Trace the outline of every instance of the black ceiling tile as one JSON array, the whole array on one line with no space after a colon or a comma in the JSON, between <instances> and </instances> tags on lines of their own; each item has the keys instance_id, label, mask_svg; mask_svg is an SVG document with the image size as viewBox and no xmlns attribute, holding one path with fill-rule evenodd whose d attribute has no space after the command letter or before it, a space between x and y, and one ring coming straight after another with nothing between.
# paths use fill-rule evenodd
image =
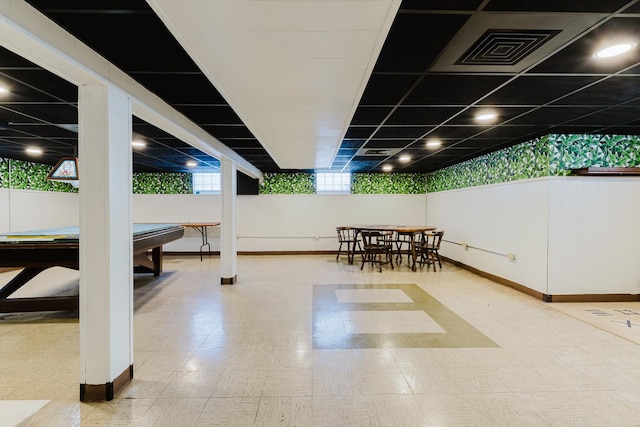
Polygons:
<instances>
[{"instance_id":1,"label":"black ceiling tile","mask_svg":"<svg viewBox=\"0 0 640 427\"><path fill-rule=\"evenodd\" d=\"M14 104L8 104L0 103L0 117L4 116L4 111L16 117L10 121L27 122L77 125L77 107L67 104L50 104L44 103Z\"/></svg>"},{"instance_id":2,"label":"black ceiling tile","mask_svg":"<svg viewBox=\"0 0 640 427\"><path fill-rule=\"evenodd\" d=\"M200 124L243 124L242 120L237 115L230 106L226 105L176 105L175 108L194 122Z\"/></svg>"},{"instance_id":3,"label":"black ceiling tile","mask_svg":"<svg viewBox=\"0 0 640 427\"><path fill-rule=\"evenodd\" d=\"M523 137L524 136L536 134L540 132L544 132L547 126L537 126L507 125L505 126L501 126L495 127L484 132L478 137L483 138L507 138L511 139Z\"/></svg>"},{"instance_id":4,"label":"black ceiling tile","mask_svg":"<svg viewBox=\"0 0 640 427\"><path fill-rule=\"evenodd\" d=\"M416 127L402 126L383 126L372 136L377 139L382 138L417 138L421 137L432 129L432 127L424 127L420 126Z\"/></svg>"},{"instance_id":5,"label":"black ceiling tile","mask_svg":"<svg viewBox=\"0 0 640 427\"><path fill-rule=\"evenodd\" d=\"M590 133L601 128L600 126L592 126L588 125L584 126L578 125L562 125L558 126L552 127L548 133L553 134L575 134Z\"/></svg>"},{"instance_id":6,"label":"black ceiling tile","mask_svg":"<svg viewBox=\"0 0 640 427\"><path fill-rule=\"evenodd\" d=\"M604 134L615 135L640 135L640 124L634 126L613 126L604 128L600 133Z\"/></svg>"},{"instance_id":7,"label":"black ceiling tile","mask_svg":"<svg viewBox=\"0 0 640 427\"><path fill-rule=\"evenodd\" d=\"M338 151L337 156L353 156L358 150L359 149L344 148L340 148Z\"/></svg>"},{"instance_id":8,"label":"black ceiling tile","mask_svg":"<svg viewBox=\"0 0 640 427\"><path fill-rule=\"evenodd\" d=\"M370 165L374 164L378 164L380 162L385 160L388 156L354 156L352 160L352 164L354 162L358 163L363 164L365 163Z\"/></svg>"},{"instance_id":9,"label":"black ceiling tile","mask_svg":"<svg viewBox=\"0 0 640 427\"><path fill-rule=\"evenodd\" d=\"M457 32L464 24L471 15L459 14L426 14L398 13L383 46L375 67L376 71L387 72L424 72L437 57Z\"/></svg>"},{"instance_id":10,"label":"black ceiling tile","mask_svg":"<svg viewBox=\"0 0 640 427\"><path fill-rule=\"evenodd\" d=\"M17 131L32 135L37 135L44 138L77 138L77 134L75 133L57 126L49 125L20 124L12 124L11 127Z\"/></svg>"},{"instance_id":11,"label":"black ceiling tile","mask_svg":"<svg viewBox=\"0 0 640 427\"><path fill-rule=\"evenodd\" d=\"M32 67L37 69L41 68L31 62L27 60L7 49L1 46L0 47L0 71L4 71L13 68L25 68Z\"/></svg>"},{"instance_id":12,"label":"black ceiling tile","mask_svg":"<svg viewBox=\"0 0 640 427\"><path fill-rule=\"evenodd\" d=\"M533 110L527 114L511 121L508 125L533 125L546 126L564 123L564 122L575 119L584 115L599 111L602 107L568 107L554 106L552 107L544 107Z\"/></svg>"},{"instance_id":13,"label":"black ceiling tile","mask_svg":"<svg viewBox=\"0 0 640 427\"><path fill-rule=\"evenodd\" d=\"M356 139L369 138L376 129L376 127L366 127L350 126L346 132L345 139Z\"/></svg>"},{"instance_id":14,"label":"black ceiling tile","mask_svg":"<svg viewBox=\"0 0 640 427\"><path fill-rule=\"evenodd\" d=\"M214 125L202 125L201 127L213 136L217 138L250 138L254 136L251 133L246 127L242 126L226 126L222 125L218 126Z\"/></svg>"},{"instance_id":15,"label":"black ceiling tile","mask_svg":"<svg viewBox=\"0 0 640 427\"><path fill-rule=\"evenodd\" d=\"M507 85L490 95L479 103L483 105L537 105L551 102L561 97L596 81L600 77L586 76L539 76L523 75L511 82Z\"/></svg>"},{"instance_id":16,"label":"black ceiling tile","mask_svg":"<svg viewBox=\"0 0 640 427\"><path fill-rule=\"evenodd\" d=\"M612 108L574 120L569 123L571 125L603 125L607 126L618 125L623 125L638 120L639 116L637 107L619 107L617 108Z\"/></svg>"},{"instance_id":17,"label":"black ceiling tile","mask_svg":"<svg viewBox=\"0 0 640 427\"><path fill-rule=\"evenodd\" d=\"M351 121L351 125L376 125L383 121L392 109L392 107L383 107L363 106L359 106L356 111Z\"/></svg>"},{"instance_id":18,"label":"black ceiling tile","mask_svg":"<svg viewBox=\"0 0 640 427\"><path fill-rule=\"evenodd\" d=\"M142 0L132 0L130 6L123 5L120 13L114 13L104 9L89 9L83 4L80 9L64 8L58 3L53 4L47 0L29 0L34 5L50 18L124 71L143 71L152 70L175 71L198 71L197 67L162 22Z\"/></svg>"},{"instance_id":19,"label":"black ceiling tile","mask_svg":"<svg viewBox=\"0 0 640 427\"><path fill-rule=\"evenodd\" d=\"M402 148L411 144L414 139L406 139L402 140L394 139L371 139L366 143L366 148Z\"/></svg>"},{"instance_id":20,"label":"black ceiling tile","mask_svg":"<svg viewBox=\"0 0 640 427\"><path fill-rule=\"evenodd\" d=\"M366 139L343 139L342 144L341 142L340 148L359 148L366 143Z\"/></svg>"},{"instance_id":21,"label":"black ceiling tile","mask_svg":"<svg viewBox=\"0 0 640 427\"><path fill-rule=\"evenodd\" d=\"M0 77L4 83L8 86L11 92L7 96L3 96L3 100L16 101L42 102L61 101L75 104L78 99L78 89L76 85L72 84L48 71L41 69L33 69L25 70L21 69L19 70L0 70Z\"/></svg>"},{"instance_id":22,"label":"black ceiling tile","mask_svg":"<svg viewBox=\"0 0 640 427\"><path fill-rule=\"evenodd\" d=\"M170 73L168 74L137 74L132 76L148 89L170 104L226 104L225 100L203 74L194 74L186 76L181 74Z\"/></svg>"},{"instance_id":23,"label":"black ceiling tile","mask_svg":"<svg viewBox=\"0 0 640 427\"><path fill-rule=\"evenodd\" d=\"M530 108L522 107L501 107L497 108L491 108L490 110L498 115L496 119L486 124L494 126L507 121L527 112ZM486 107L472 107L455 117L450 121L446 123L448 126L461 125L473 125L478 123L475 118L478 114L488 111Z\"/></svg>"},{"instance_id":24,"label":"black ceiling tile","mask_svg":"<svg viewBox=\"0 0 640 427\"><path fill-rule=\"evenodd\" d=\"M640 74L640 65L636 65L621 73L624 74Z\"/></svg>"},{"instance_id":25,"label":"black ceiling tile","mask_svg":"<svg viewBox=\"0 0 640 427\"><path fill-rule=\"evenodd\" d=\"M407 92L415 83L419 77L418 75L379 74L374 72L370 77L360 102L360 106L369 105L386 105L395 106Z\"/></svg>"},{"instance_id":26,"label":"black ceiling tile","mask_svg":"<svg viewBox=\"0 0 640 427\"><path fill-rule=\"evenodd\" d=\"M481 132L491 128L491 126L443 126L434 130L428 137L439 138L465 138L470 137Z\"/></svg>"},{"instance_id":27,"label":"black ceiling tile","mask_svg":"<svg viewBox=\"0 0 640 427\"><path fill-rule=\"evenodd\" d=\"M230 138L219 138L220 141L229 147L233 149L250 148L259 148L263 146L256 139L250 138L240 138L236 139Z\"/></svg>"},{"instance_id":28,"label":"black ceiling tile","mask_svg":"<svg viewBox=\"0 0 640 427\"><path fill-rule=\"evenodd\" d=\"M609 0L605 1L599 0L546 0L524 1L502 0L491 0L484 10L489 11L512 11L549 12L588 12L609 13L617 10L629 2L629 0Z\"/></svg>"},{"instance_id":29,"label":"black ceiling tile","mask_svg":"<svg viewBox=\"0 0 640 427\"><path fill-rule=\"evenodd\" d=\"M445 1L439 0L403 0L400 9L417 10L465 10L472 11L476 10L483 0L449 0Z\"/></svg>"},{"instance_id":30,"label":"black ceiling tile","mask_svg":"<svg viewBox=\"0 0 640 427\"><path fill-rule=\"evenodd\" d=\"M619 76L614 76L581 91L560 100L555 104L568 105L584 106L595 105L613 105L640 97L640 76L632 76L623 75Z\"/></svg>"},{"instance_id":31,"label":"black ceiling tile","mask_svg":"<svg viewBox=\"0 0 640 427\"><path fill-rule=\"evenodd\" d=\"M397 125L401 124L406 125L438 125L452 116L461 111L461 107L425 107L403 106L397 108L385 124L390 125Z\"/></svg>"},{"instance_id":32,"label":"black ceiling tile","mask_svg":"<svg viewBox=\"0 0 640 427\"><path fill-rule=\"evenodd\" d=\"M491 91L498 87L510 78L505 76L463 75L434 75L427 75L408 96L402 104L409 105L467 105L475 102Z\"/></svg>"},{"instance_id":33,"label":"black ceiling tile","mask_svg":"<svg viewBox=\"0 0 640 427\"><path fill-rule=\"evenodd\" d=\"M636 3L624 10L624 13L640 13L640 3Z\"/></svg>"},{"instance_id":34,"label":"black ceiling tile","mask_svg":"<svg viewBox=\"0 0 640 427\"><path fill-rule=\"evenodd\" d=\"M592 74L613 73L640 62L640 49L636 49L615 60L600 60L592 57L596 50L603 47L602 40L608 40L619 38L638 40L640 36L640 18L618 18L611 19L552 56L530 71L536 73L588 73Z\"/></svg>"}]
</instances>

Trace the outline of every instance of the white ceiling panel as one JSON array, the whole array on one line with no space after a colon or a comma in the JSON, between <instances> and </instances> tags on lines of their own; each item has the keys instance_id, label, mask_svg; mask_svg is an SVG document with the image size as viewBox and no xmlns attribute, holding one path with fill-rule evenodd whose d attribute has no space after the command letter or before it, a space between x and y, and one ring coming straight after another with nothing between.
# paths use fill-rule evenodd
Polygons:
<instances>
[{"instance_id":1,"label":"white ceiling panel","mask_svg":"<svg viewBox=\"0 0 640 427\"><path fill-rule=\"evenodd\" d=\"M229 0L225 1L187 0L179 2L168 0L149 0L150 5L280 167L284 169L329 168L350 122L400 4L400 0L357 0L305 1L275 0ZM295 140L295 150L291 150L290 136Z\"/></svg>"}]
</instances>

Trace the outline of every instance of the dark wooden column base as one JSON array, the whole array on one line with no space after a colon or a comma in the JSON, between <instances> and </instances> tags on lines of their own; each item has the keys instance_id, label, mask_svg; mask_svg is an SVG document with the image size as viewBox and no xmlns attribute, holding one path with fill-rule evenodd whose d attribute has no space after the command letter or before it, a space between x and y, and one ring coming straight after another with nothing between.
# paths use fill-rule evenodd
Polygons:
<instances>
[{"instance_id":1,"label":"dark wooden column base","mask_svg":"<svg viewBox=\"0 0 640 427\"><path fill-rule=\"evenodd\" d=\"M111 382L104 384L92 385L94 384L80 384L80 401L85 402L89 402L108 401L113 400L114 397L128 385L133 377L133 365L132 365Z\"/></svg>"},{"instance_id":2,"label":"dark wooden column base","mask_svg":"<svg viewBox=\"0 0 640 427\"><path fill-rule=\"evenodd\" d=\"M228 278L221 278L221 284L224 285L231 285L236 283L237 281L237 275L232 276L234 277Z\"/></svg>"}]
</instances>

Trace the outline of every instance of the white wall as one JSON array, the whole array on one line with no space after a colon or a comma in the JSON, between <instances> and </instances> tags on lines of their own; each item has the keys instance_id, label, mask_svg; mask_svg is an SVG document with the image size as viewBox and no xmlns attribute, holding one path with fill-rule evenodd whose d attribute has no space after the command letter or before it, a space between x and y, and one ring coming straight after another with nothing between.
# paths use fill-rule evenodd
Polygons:
<instances>
[{"instance_id":1,"label":"white wall","mask_svg":"<svg viewBox=\"0 0 640 427\"><path fill-rule=\"evenodd\" d=\"M537 180L524 180L464 189L427 194L427 222L445 231L441 254L447 257L478 269L518 283L542 293L547 293L547 272L548 182L545 178ZM464 242L479 249L469 247L466 251L460 244ZM509 260L505 255L510 253L515 255L515 260Z\"/></svg>"},{"instance_id":2,"label":"white wall","mask_svg":"<svg viewBox=\"0 0 640 427\"><path fill-rule=\"evenodd\" d=\"M257 251L304 251L335 250L337 241L335 227L341 225L373 223L424 224L426 216L425 195L261 195L257 196L237 196L237 219L238 251L244 252ZM178 222L221 221L220 195L133 195L133 222ZM186 229L185 238L165 246L165 251L198 251L201 236L194 230ZM219 229L209 228L209 238L213 250L219 250Z\"/></svg>"},{"instance_id":3,"label":"white wall","mask_svg":"<svg viewBox=\"0 0 640 427\"><path fill-rule=\"evenodd\" d=\"M10 189L0 189L0 232L10 232L77 225L79 220L79 199L77 193L67 193Z\"/></svg>"},{"instance_id":4,"label":"white wall","mask_svg":"<svg viewBox=\"0 0 640 427\"><path fill-rule=\"evenodd\" d=\"M444 256L481 270L513 281L548 295L598 294L640 294L640 252L637 247L640 240L640 177L578 177L570 176L535 179L427 194L427 221L445 229L445 239L459 243L464 242L499 254L471 248L464 250L461 246L445 242L441 252ZM515 253L515 260L511 261L501 254Z\"/></svg>"},{"instance_id":5,"label":"white wall","mask_svg":"<svg viewBox=\"0 0 640 427\"><path fill-rule=\"evenodd\" d=\"M549 294L576 294L611 293L640 294L640 177L564 177L550 179L549 246Z\"/></svg>"},{"instance_id":6,"label":"white wall","mask_svg":"<svg viewBox=\"0 0 640 427\"><path fill-rule=\"evenodd\" d=\"M337 241L335 227L339 225L380 223L409 224L424 224L426 216L425 195L262 195L258 196L237 196L237 230L239 251L306 251L335 250ZM0 232L4 232L78 225L78 194L68 193L0 189ZM220 221L221 215L220 195L133 195L133 221L167 223L206 222ZM165 251L199 251L201 236L196 230L187 228L183 239L165 245ZM220 229L216 227L208 230L212 250L219 250Z\"/></svg>"}]
</instances>

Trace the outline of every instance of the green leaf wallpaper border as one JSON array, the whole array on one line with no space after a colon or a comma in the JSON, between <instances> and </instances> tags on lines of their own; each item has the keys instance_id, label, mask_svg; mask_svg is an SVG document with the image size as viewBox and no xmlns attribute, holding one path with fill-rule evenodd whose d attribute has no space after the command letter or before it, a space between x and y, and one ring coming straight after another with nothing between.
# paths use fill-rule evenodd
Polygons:
<instances>
[{"instance_id":1,"label":"green leaf wallpaper border","mask_svg":"<svg viewBox=\"0 0 640 427\"><path fill-rule=\"evenodd\" d=\"M67 183L50 181L46 179L52 167L51 165L42 164L31 162L12 159L0 159L0 187L5 188L42 191L49 191L73 193L77 193L78 189Z\"/></svg>"},{"instance_id":2,"label":"green leaf wallpaper border","mask_svg":"<svg viewBox=\"0 0 640 427\"><path fill-rule=\"evenodd\" d=\"M260 186L259 191L260 194L315 194L315 174L307 173L264 173L263 178L263 182Z\"/></svg>"},{"instance_id":3,"label":"green leaf wallpaper border","mask_svg":"<svg viewBox=\"0 0 640 427\"><path fill-rule=\"evenodd\" d=\"M9 170L9 161L8 159L0 158L0 188L9 188L10 179Z\"/></svg>"},{"instance_id":4,"label":"green leaf wallpaper border","mask_svg":"<svg viewBox=\"0 0 640 427\"><path fill-rule=\"evenodd\" d=\"M628 167L640 165L640 137L624 135L554 134L550 134L530 141L432 172L427 175L427 192L436 192L547 176L560 176L569 175L572 169L594 166L607 167Z\"/></svg>"},{"instance_id":5,"label":"green leaf wallpaper border","mask_svg":"<svg viewBox=\"0 0 640 427\"><path fill-rule=\"evenodd\" d=\"M351 194L426 194L426 175L418 173L354 173L352 175Z\"/></svg>"},{"instance_id":6,"label":"green leaf wallpaper border","mask_svg":"<svg viewBox=\"0 0 640 427\"><path fill-rule=\"evenodd\" d=\"M193 194L193 175L190 173L134 173L132 177L132 190L133 194Z\"/></svg>"}]
</instances>

